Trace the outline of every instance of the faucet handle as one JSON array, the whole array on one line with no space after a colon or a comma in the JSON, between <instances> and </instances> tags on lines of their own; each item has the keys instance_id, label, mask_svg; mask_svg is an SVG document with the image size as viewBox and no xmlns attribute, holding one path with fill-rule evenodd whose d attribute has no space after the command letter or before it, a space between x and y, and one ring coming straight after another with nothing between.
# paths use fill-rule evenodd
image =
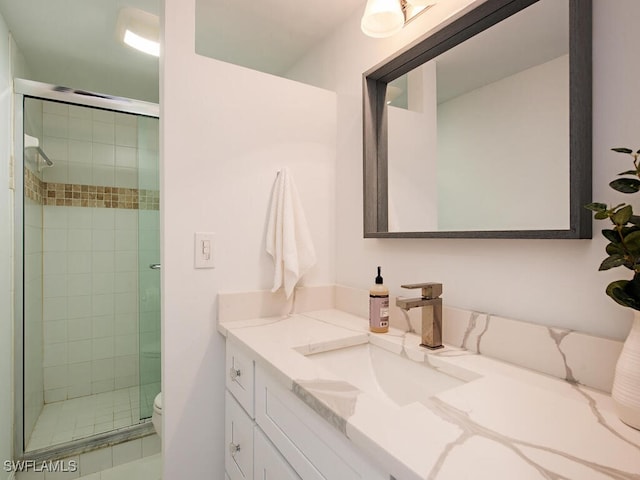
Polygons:
<instances>
[{"instance_id":1,"label":"faucet handle","mask_svg":"<svg viewBox=\"0 0 640 480\"><path fill-rule=\"evenodd\" d=\"M439 297L443 291L443 287L442 283L435 283L431 282L429 283L425 283L409 284L401 285L402 288L413 289L421 288L421 296L426 299L433 299Z\"/></svg>"}]
</instances>

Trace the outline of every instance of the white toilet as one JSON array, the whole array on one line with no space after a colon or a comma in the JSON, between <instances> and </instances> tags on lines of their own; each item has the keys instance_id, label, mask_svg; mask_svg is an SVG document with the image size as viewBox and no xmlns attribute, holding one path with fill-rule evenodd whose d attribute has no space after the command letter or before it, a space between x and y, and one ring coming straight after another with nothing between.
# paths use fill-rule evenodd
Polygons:
<instances>
[{"instance_id":1,"label":"white toilet","mask_svg":"<svg viewBox=\"0 0 640 480\"><path fill-rule=\"evenodd\" d=\"M154 401L152 419L153 424L156 432L162 440L162 394L161 392L156 395Z\"/></svg>"}]
</instances>

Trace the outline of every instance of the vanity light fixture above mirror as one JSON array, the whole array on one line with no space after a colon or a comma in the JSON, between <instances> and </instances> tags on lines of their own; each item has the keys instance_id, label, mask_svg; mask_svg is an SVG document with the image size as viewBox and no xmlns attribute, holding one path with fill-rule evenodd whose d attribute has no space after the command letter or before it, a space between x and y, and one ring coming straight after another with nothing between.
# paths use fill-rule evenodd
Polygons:
<instances>
[{"instance_id":1,"label":"vanity light fixture above mirror","mask_svg":"<svg viewBox=\"0 0 640 480\"><path fill-rule=\"evenodd\" d=\"M368 36L376 38L382 38L391 36L400 31L404 25L416 16L435 4L438 0L368 0L365 9L361 22L361 30Z\"/></svg>"}]
</instances>

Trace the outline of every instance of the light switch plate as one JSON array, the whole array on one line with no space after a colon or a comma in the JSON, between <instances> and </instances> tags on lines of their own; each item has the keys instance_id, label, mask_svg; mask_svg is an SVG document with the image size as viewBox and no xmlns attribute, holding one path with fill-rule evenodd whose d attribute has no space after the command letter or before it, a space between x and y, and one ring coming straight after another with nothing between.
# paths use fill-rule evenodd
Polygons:
<instances>
[{"instance_id":1,"label":"light switch plate","mask_svg":"<svg viewBox=\"0 0 640 480\"><path fill-rule=\"evenodd\" d=\"M195 238L194 251L195 257L194 268L198 269L211 268L215 268L215 234L208 232L195 232Z\"/></svg>"}]
</instances>

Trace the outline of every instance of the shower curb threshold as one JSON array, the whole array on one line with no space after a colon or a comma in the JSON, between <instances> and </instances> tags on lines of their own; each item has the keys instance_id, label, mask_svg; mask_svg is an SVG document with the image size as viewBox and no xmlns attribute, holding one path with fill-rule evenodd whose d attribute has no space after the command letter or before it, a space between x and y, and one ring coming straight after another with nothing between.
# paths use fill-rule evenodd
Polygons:
<instances>
[{"instance_id":1,"label":"shower curb threshold","mask_svg":"<svg viewBox=\"0 0 640 480\"><path fill-rule=\"evenodd\" d=\"M92 436L90 437L76 440L55 446L25 452L19 460L41 462L53 460L60 460L65 458L116 445L129 441L155 434L155 430L151 422L148 420L143 423Z\"/></svg>"}]
</instances>

